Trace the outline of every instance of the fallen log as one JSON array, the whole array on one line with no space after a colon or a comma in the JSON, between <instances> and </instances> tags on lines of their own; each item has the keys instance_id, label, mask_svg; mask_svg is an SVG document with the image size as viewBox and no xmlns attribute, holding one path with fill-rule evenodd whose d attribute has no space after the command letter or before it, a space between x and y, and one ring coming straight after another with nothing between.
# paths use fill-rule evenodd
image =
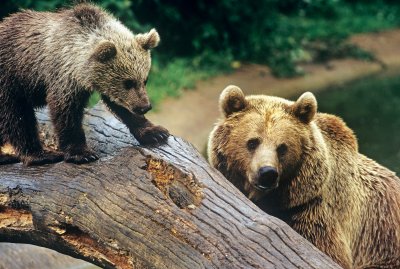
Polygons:
<instances>
[{"instance_id":1,"label":"fallen log","mask_svg":"<svg viewBox=\"0 0 400 269\"><path fill-rule=\"evenodd\" d=\"M208 164L192 145L177 137L170 137L168 144L153 148L140 148L125 126L104 109L101 104L86 112L84 127L89 144L100 156L100 160L93 163L80 165L61 163L36 167L25 167L20 164L0 166L0 242L28 243L53 249L65 254L91 262L104 268L319 268L341 268L328 257L299 235L283 222L266 214L254 205L219 173ZM49 119L45 112L38 112L47 146L53 144Z\"/></svg>"}]
</instances>

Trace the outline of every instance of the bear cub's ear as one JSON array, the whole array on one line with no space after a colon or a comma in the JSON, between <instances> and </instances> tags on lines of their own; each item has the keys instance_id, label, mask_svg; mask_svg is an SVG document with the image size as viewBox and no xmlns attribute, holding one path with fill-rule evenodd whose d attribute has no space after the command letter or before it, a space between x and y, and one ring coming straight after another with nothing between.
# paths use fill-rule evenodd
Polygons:
<instances>
[{"instance_id":1,"label":"bear cub's ear","mask_svg":"<svg viewBox=\"0 0 400 269\"><path fill-rule=\"evenodd\" d=\"M117 51L115 44L113 42L104 40L99 43L95 49L95 50L92 55L92 58L102 63L104 63L116 57Z\"/></svg>"},{"instance_id":2,"label":"bear cub's ear","mask_svg":"<svg viewBox=\"0 0 400 269\"><path fill-rule=\"evenodd\" d=\"M148 50L155 48L159 43L160 41L160 37L157 31L153 28L147 33L143 34L139 34L135 36L136 39L139 44L143 49Z\"/></svg>"},{"instance_id":3,"label":"bear cub's ear","mask_svg":"<svg viewBox=\"0 0 400 269\"><path fill-rule=\"evenodd\" d=\"M304 92L298 99L291 107L291 111L293 114L295 116L303 122L307 124L308 123L313 119L317 111L317 102L315 96L310 92Z\"/></svg>"},{"instance_id":4,"label":"bear cub's ear","mask_svg":"<svg viewBox=\"0 0 400 269\"><path fill-rule=\"evenodd\" d=\"M246 107L247 103L247 102L244 95L242 91L239 87L232 85L228 85L222 92L219 99L219 104L221 112L223 113L225 117L227 117L231 114L242 110Z\"/></svg>"}]
</instances>

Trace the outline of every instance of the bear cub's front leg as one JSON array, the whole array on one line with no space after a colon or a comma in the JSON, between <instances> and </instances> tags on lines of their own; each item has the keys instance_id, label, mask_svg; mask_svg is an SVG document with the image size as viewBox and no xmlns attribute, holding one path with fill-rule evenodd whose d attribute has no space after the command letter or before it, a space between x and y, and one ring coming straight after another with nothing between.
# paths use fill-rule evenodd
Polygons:
<instances>
[{"instance_id":1,"label":"bear cub's front leg","mask_svg":"<svg viewBox=\"0 0 400 269\"><path fill-rule=\"evenodd\" d=\"M133 135L139 143L143 145L158 144L166 142L170 134L168 130L161 126L155 125L145 118L143 114L133 113L125 108L111 101L110 98L105 95L102 95L102 100L115 116L119 118L128 128Z\"/></svg>"},{"instance_id":2,"label":"bear cub's front leg","mask_svg":"<svg viewBox=\"0 0 400 269\"><path fill-rule=\"evenodd\" d=\"M140 143L144 145L157 144L165 142L168 138L170 134L168 130L161 126L154 125L149 121L147 121L147 126L142 127L138 127L132 130L131 131L135 137L138 141Z\"/></svg>"}]
</instances>

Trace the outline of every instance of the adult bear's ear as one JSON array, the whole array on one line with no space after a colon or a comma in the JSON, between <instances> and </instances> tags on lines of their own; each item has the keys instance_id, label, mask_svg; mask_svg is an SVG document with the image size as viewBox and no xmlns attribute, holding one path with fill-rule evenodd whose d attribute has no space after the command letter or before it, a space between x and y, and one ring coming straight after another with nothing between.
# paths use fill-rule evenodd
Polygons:
<instances>
[{"instance_id":1,"label":"adult bear's ear","mask_svg":"<svg viewBox=\"0 0 400 269\"><path fill-rule=\"evenodd\" d=\"M154 48L158 45L160 41L160 37L158 33L155 29L151 29L148 33L140 34L136 35L135 38L140 46L144 49L147 50L149 50Z\"/></svg>"},{"instance_id":2,"label":"adult bear's ear","mask_svg":"<svg viewBox=\"0 0 400 269\"><path fill-rule=\"evenodd\" d=\"M292 114L303 122L307 124L308 123L313 119L317 111L317 102L315 96L310 92L304 92L298 99L291 107L291 110Z\"/></svg>"},{"instance_id":3,"label":"adult bear's ear","mask_svg":"<svg viewBox=\"0 0 400 269\"><path fill-rule=\"evenodd\" d=\"M117 54L117 50L115 45L113 42L104 40L99 43L95 49L91 57L99 62L104 63L116 57Z\"/></svg>"},{"instance_id":4,"label":"adult bear's ear","mask_svg":"<svg viewBox=\"0 0 400 269\"><path fill-rule=\"evenodd\" d=\"M227 117L233 113L236 112L243 110L247 106L247 102L244 95L242 91L239 87L232 85L228 85L222 92L219 99L219 103L220 109L224 116Z\"/></svg>"}]
</instances>

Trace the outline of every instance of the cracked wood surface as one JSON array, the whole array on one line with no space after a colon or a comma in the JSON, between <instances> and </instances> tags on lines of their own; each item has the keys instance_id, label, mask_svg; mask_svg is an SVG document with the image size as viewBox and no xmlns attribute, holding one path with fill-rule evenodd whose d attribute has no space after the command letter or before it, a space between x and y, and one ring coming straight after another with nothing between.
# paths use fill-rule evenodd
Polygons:
<instances>
[{"instance_id":1,"label":"cracked wood surface","mask_svg":"<svg viewBox=\"0 0 400 269\"><path fill-rule=\"evenodd\" d=\"M247 199L218 172L209 166L202 156L188 143L179 138L170 136L168 144L153 148L139 147L124 125L98 105L86 113L84 126L89 145L100 155L100 160L90 164L78 165L63 163L34 167L24 167L20 164L2 166L0 172L0 242L12 242L29 243L50 248L71 256L83 259L105 268L326 268L341 268L329 258L304 239L283 222L264 213ZM49 120L46 112L39 112L38 117L44 130L46 144L52 144L51 134L47 134Z\"/></svg>"}]
</instances>

